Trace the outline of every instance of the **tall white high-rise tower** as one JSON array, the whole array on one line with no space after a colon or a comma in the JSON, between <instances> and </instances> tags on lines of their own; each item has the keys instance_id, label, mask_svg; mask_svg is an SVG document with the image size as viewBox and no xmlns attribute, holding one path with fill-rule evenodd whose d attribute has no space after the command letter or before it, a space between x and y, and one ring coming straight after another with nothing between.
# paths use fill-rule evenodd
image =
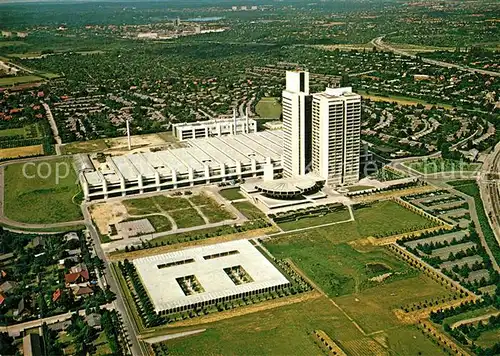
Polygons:
<instances>
[{"instance_id":1,"label":"tall white high-rise tower","mask_svg":"<svg viewBox=\"0 0 500 356\"><path fill-rule=\"evenodd\" d=\"M360 148L361 96L352 92L352 87L344 88L327 88L324 92L313 94L312 107L312 171L319 176L326 180L327 184L334 185L353 184L359 180Z\"/></svg>"},{"instance_id":2,"label":"tall white high-rise tower","mask_svg":"<svg viewBox=\"0 0 500 356\"><path fill-rule=\"evenodd\" d=\"M283 164L284 174L286 177L304 175L311 159L311 97L309 94L309 73L304 71L286 71L286 88L282 94L283 120L283 128L284 132L283 143Z\"/></svg>"}]
</instances>

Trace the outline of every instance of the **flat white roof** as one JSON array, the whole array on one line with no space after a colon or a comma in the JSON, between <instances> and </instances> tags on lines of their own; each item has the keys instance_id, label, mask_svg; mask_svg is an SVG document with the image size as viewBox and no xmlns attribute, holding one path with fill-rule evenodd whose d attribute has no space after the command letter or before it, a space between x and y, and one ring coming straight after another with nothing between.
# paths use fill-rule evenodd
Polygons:
<instances>
[{"instance_id":1,"label":"flat white roof","mask_svg":"<svg viewBox=\"0 0 500 356\"><path fill-rule=\"evenodd\" d=\"M191 305L197 303L254 291L261 289L283 285L290 282L247 240L239 240L212 245L198 247L132 260L153 303L156 312ZM194 275L204 290L203 292L186 296L176 279ZM236 285L223 269L236 266L241 266L253 281L244 284ZM159 265L191 259L195 261L169 267L159 268ZM239 251L237 253L225 256L207 259L203 257L230 251Z\"/></svg>"},{"instance_id":2,"label":"flat white roof","mask_svg":"<svg viewBox=\"0 0 500 356\"><path fill-rule=\"evenodd\" d=\"M193 139L185 141L190 147L135 154L128 154L120 156L108 157L104 169L102 164L96 172L84 172L83 175L88 183L92 186L98 186L103 184L103 178L109 183L119 182L121 176L127 181L136 181L139 175L146 178L153 178L157 171L161 177L170 176L173 169L179 174L188 174L190 168L199 171L203 171L206 164L212 168L218 168L222 162L227 168L236 167L236 160L244 164L250 164L253 158L260 164L268 157L275 161L281 160L283 152L282 144L283 140L283 132L279 130L216 137Z\"/></svg>"}]
</instances>

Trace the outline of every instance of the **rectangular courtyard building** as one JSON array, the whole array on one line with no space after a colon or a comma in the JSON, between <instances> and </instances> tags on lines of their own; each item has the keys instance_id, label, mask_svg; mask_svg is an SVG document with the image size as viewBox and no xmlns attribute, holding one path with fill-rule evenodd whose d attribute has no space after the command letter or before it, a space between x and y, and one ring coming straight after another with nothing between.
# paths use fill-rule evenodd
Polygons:
<instances>
[{"instance_id":1,"label":"rectangular courtyard building","mask_svg":"<svg viewBox=\"0 0 500 356\"><path fill-rule=\"evenodd\" d=\"M290 285L289 280L247 240L239 240L223 243L192 248L159 255L136 259L133 262L152 302L156 313L163 315L224 302L235 299L280 289Z\"/></svg>"},{"instance_id":2,"label":"rectangular courtyard building","mask_svg":"<svg viewBox=\"0 0 500 356\"><path fill-rule=\"evenodd\" d=\"M208 184L263 175L265 170L274 173L282 173L282 147L283 133L279 130L244 134L196 139L184 141L188 147L152 152L127 154L120 156L107 157L105 162L100 163L95 160L93 170L80 171L79 178L85 197L87 201L181 188L204 184Z\"/></svg>"}]
</instances>

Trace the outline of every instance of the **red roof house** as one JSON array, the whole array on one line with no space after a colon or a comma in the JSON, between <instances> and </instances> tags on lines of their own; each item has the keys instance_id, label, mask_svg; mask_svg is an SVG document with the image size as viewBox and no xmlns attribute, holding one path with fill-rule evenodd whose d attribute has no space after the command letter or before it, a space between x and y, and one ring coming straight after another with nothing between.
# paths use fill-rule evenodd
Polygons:
<instances>
[{"instance_id":1,"label":"red roof house","mask_svg":"<svg viewBox=\"0 0 500 356\"><path fill-rule=\"evenodd\" d=\"M82 271L74 273L70 273L65 275L65 280L66 284L74 284L87 282L89 279L89 274L88 270L82 270Z\"/></svg>"},{"instance_id":2,"label":"red roof house","mask_svg":"<svg viewBox=\"0 0 500 356\"><path fill-rule=\"evenodd\" d=\"M52 296L52 302L55 302L61 297L61 293L62 294L60 289L59 288L55 291L54 292Z\"/></svg>"}]
</instances>

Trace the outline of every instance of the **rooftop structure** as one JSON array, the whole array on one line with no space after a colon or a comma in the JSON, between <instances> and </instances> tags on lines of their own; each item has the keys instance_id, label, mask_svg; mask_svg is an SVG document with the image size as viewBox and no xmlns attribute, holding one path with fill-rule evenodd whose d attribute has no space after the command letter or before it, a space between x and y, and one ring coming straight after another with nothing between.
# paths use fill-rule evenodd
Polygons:
<instances>
[{"instance_id":1,"label":"rooftop structure","mask_svg":"<svg viewBox=\"0 0 500 356\"><path fill-rule=\"evenodd\" d=\"M121 156L107 157L104 163L94 162L95 170L88 172L81 172L79 176L86 200L106 199L115 196L121 196L179 188L256 176L264 174L264 166L272 166L273 173L279 173L283 170L281 166L282 152L282 131L276 130L230 136L195 139L184 141L189 147L153 152L129 154Z\"/></svg>"},{"instance_id":2,"label":"rooftop structure","mask_svg":"<svg viewBox=\"0 0 500 356\"><path fill-rule=\"evenodd\" d=\"M266 196L281 199L293 199L305 194L314 192L318 190L322 187L322 182L308 177L300 177L296 178L286 178L261 182L255 185L256 189Z\"/></svg>"},{"instance_id":3,"label":"rooftop structure","mask_svg":"<svg viewBox=\"0 0 500 356\"><path fill-rule=\"evenodd\" d=\"M232 117L234 118L225 118L202 121L178 123L172 125L174 136L181 141L194 138L203 138L217 136L221 136L248 133L253 133L257 131L257 123L255 120L248 118L248 116L240 118Z\"/></svg>"},{"instance_id":4,"label":"rooftop structure","mask_svg":"<svg viewBox=\"0 0 500 356\"><path fill-rule=\"evenodd\" d=\"M287 286L290 282L247 240L239 240L229 242L177 251L169 253L137 259L133 262L143 282L157 313L164 314L186 310L195 307L213 304L220 302L273 290Z\"/></svg>"}]
</instances>

